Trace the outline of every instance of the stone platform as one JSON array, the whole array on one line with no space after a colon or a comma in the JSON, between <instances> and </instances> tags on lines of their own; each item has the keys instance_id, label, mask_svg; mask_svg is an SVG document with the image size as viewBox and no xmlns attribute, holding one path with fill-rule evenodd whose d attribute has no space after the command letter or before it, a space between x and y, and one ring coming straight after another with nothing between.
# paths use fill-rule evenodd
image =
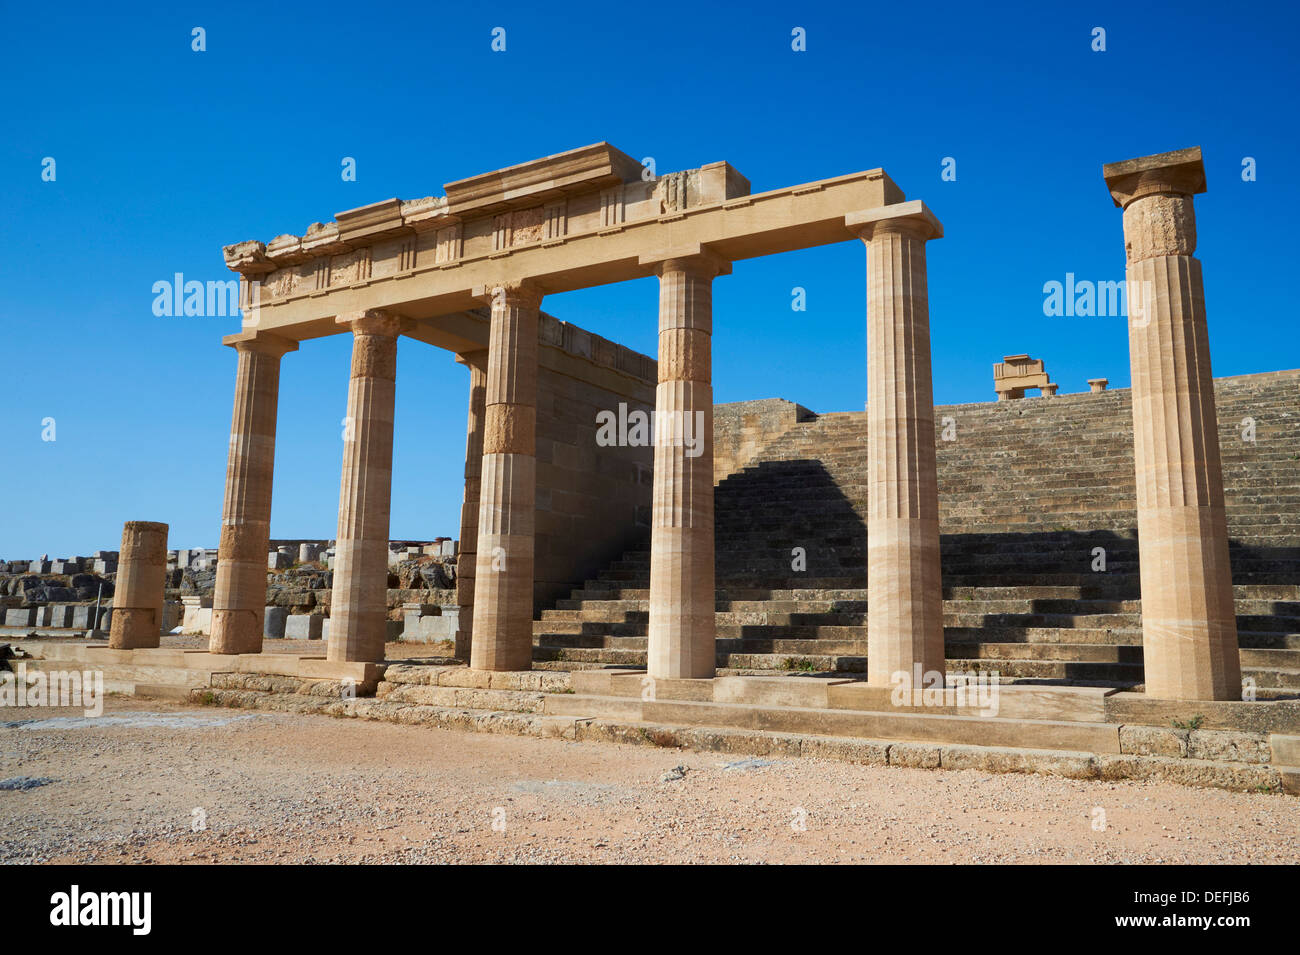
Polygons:
<instances>
[{"instance_id":1,"label":"stone platform","mask_svg":"<svg viewBox=\"0 0 1300 955\"><path fill-rule=\"evenodd\" d=\"M103 672L105 690L161 698L188 699L191 691L211 686L214 673L256 674L285 677L308 681L329 681L353 684L360 695L373 694L385 670L385 664L328 661L323 655L279 654L271 653L226 655L210 653L201 649L161 648L113 649L102 643L87 644L78 641L29 639L12 642L13 647L30 655L11 664L25 663L29 671L65 669L91 669Z\"/></svg>"},{"instance_id":2,"label":"stone platform","mask_svg":"<svg viewBox=\"0 0 1300 955\"><path fill-rule=\"evenodd\" d=\"M844 675L764 675L652 680L638 669L485 671L447 662L334 663L319 657L289 654L212 655L204 651L174 648L122 651L71 641L29 640L16 645L31 656L22 660L29 671L92 668L104 672L106 690L213 705L370 719L454 729L764 755L809 756L898 766L1054 774L1084 779L1164 778L1191 785L1300 794L1300 700L1183 703L1148 699L1141 693L1115 688L1028 682L998 684L996 702L953 687L902 706L891 691Z\"/></svg>"}]
</instances>

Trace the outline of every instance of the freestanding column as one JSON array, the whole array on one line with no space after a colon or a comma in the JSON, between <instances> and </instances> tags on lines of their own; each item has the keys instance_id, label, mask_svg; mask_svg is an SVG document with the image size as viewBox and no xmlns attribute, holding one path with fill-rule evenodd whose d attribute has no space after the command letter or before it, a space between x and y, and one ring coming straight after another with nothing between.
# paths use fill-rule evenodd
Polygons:
<instances>
[{"instance_id":1,"label":"freestanding column","mask_svg":"<svg viewBox=\"0 0 1300 955\"><path fill-rule=\"evenodd\" d=\"M261 653L267 588L267 567L278 400L280 360L284 353L298 349L296 342L262 333L251 339L233 342L238 360L221 534L219 544L209 652L222 654Z\"/></svg>"},{"instance_id":2,"label":"freestanding column","mask_svg":"<svg viewBox=\"0 0 1300 955\"><path fill-rule=\"evenodd\" d=\"M1116 206L1122 207L1126 251L1130 349L1146 694L1157 699L1233 700L1241 698L1241 676L1229 556L1216 413L1200 263L1194 256L1196 241L1193 195L1206 191L1201 152L1198 147L1103 166L1103 174Z\"/></svg>"},{"instance_id":3,"label":"freestanding column","mask_svg":"<svg viewBox=\"0 0 1300 955\"><path fill-rule=\"evenodd\" d=\"M143 521L131 521L124 524L119 561L119 568L115 586L110 630L109 647L116 649L154 648L159 647L167 560L167 524Z\"/></svg>"},{"instance_id":4,"label":"freestanding column","mask_svg":"<svg viewBox=\"0 0 1300 955\"><path fill-rule=\"evenodd\" d=\"M505 671L531 669L534 582L535 458L539 312L542 292L531 285L503 285L475 290L491 303L490 343L486 378L482 468L470 662L473 669Z\"/></svg>"},{"instance_id":5,"label":"freestanding column","mask_svg":"<svg viewBox=\"0 0 1300 955\"><path fill-rule=\"evenodd\" d=\"M659 330L652 510L648 674L655 679L713 678L716 664L713 466L713 399L711 381L712 279L730 270L729 264L706 252L657 262L660 283Z\"/></svg>"},{"instance_id":6,"label":"freestanding column","mask_svg":"<svg viewBox=\"0 0 1300 955\"><path fill-rule=\"evenodd\" d=\"M941 224L919 200L846 216L846 225L857 230L867 246L868 452L868 682L874 685L916 684L918 676L925 686L943 686L945 662L936 461L925 242L943 236Z\"/></svg>"},{"instance_id":7,"label":"freestanding column","mask_svg":"<svg viewBox=\"0 0 1300 955\"><path fill-rule=\"evenodd\" d=\"M471 649L475 582L476 578L477 544L484 435L486 379L488 355L487 350L457 355L457 362L465 365L470 371L470 386L465 467L465 481L456 576L457 603L459 608L458 627L455 636L455 657L469 662Z\"/></svg>"},{"instance_id":8,"label":"freestanding column","mask_svg":"<svg viewBox=\"0 0 1300 955\"><path fill-rule=\"evenodd\" d=\"M338 317L338 323L349 325L354 335L347 417L343 429L344 447L327 659L334 661L382 662L384 658L387 610L388 553L397 341L401 328L400 319L379 309Z\"/></svg>"}]
</instances>

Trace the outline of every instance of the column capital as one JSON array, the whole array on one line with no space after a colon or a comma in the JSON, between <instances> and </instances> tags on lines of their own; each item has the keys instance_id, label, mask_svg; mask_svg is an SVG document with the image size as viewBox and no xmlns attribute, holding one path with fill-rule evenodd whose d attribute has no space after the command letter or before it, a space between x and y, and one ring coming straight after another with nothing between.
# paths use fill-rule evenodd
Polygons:
<instances>
[{"instance_id":1,"label":"column capital","mask_svg":"<svg viewBox=\"0 0 1300 955\"><path fill-rule=\"evenodd\" d=\"M298 350L299 342L275 334L253 330L223 337L223 344L240 352L254 352L278 358L286 353Z\"/></svg>"},{"instance_id":2,"label":"column capital","mask_svg":"<svg viewBox=\"0 0 1300 955\"><path fill-rule=\"evenodd\" d=\"M339 314L335 320L338 325L348 325L353 333L396 338L410 329L411 323L390 311L385 309L365 309L352 312Z\"/></svg>"},{"instance_id":3,"label":"column capital","mask_svg":"<svg viewBox=\"0 0 1300 955\"><path fill-rule=\"evenodd\" d=\"M865 242L879 235L889 233L899 233L925 241L944 237L943 227L937 218L921 200L912 200L847 214L844 218L845 226Z\"/></svg>"},{"instance_id":4,"label":"column capital","mask_svg":"<svg viewBox=\"0 0 1300 955\"><path fill-rule=\"evenodd\" d=\"M638 264L649 269L651 274L662 277L665 272L676 271L684 272L700 279L708 279L732 273L732 262L710 249L699 244L689 246L642 254L638 260Z\"/></svg>"},{"instance_id":5,"label":"column capital","mask_svg":"<svg viewBox=\"0 0 1300 955\"><path fill-rule=\"evenodd\" d=\"M456 353L455 358L456 363L472 368L477 368L481 370L485 370L487 366L489 358L489 351L486 347L478 350L461 353Z\"/></svg>"},{"instance_id":6,"label":"column capital","mask_svg":"<svg viewBox=\"0 0 1300 955\"><path fill-rule=\"evenodd\" d=\"M471 296L488 306L501 305L523 307L539 308L545 293L535 282L528 280L509 280L477 285L471 289Z\"/></svg>"},{"instance_id":7,"label":"column capital","mask_svg":"<svg viewBox=\"0 0 1300 955\"><path fill-rule=\"evenodd\" d=\"M1115 206L1125 208L1137 199L1159 194L1190 196L1207 191L1201 148L1197 146L1180 150L1141 157L1103 165L1102 173Z\"/></svg>"}]
</instances>

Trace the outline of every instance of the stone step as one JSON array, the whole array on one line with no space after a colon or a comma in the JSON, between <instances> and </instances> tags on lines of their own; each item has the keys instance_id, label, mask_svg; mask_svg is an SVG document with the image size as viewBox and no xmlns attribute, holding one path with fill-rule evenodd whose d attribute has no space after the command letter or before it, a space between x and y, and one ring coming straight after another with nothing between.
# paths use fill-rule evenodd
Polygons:
<instances>
[{"instance_id":1,"label":"stone step","mask_svg":"<svg viewBox=\"0 0 1300 955\"><path fill-rule=\"evenodd\" d=\"M765 707L742 703L724 703L681 700L646 700L576 694L568 696L553 695L546 697L546 714L614 718L678 725L720 727L830 736L1055 749L1068 749L1101 753L1119 753L1119 727L1113 724L1076 721L987 718L893 711L888 713L805 707Z\"/></svg>"}]
</instances>

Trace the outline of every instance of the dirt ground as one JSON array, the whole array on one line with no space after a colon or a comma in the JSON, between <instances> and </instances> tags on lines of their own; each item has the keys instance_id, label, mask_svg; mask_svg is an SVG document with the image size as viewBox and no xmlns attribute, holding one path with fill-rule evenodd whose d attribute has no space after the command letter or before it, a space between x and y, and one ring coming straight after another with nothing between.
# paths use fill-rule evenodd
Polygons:
<instances>
[{"instance_id":1,"label":"dirt ground","mask_svg":"<svg viewBox=\"0 0 1300 955\"><path fill-rule=\"evenodd\" d=\"M873 767L810 759L754 759L708 753L470 733L314 716L218 709L109 696L102 718L87 720L76 710L10 709L0 715L0 862L397 863L828 863L832 862L1295 863L1300 860L1300 805L1294 797L1195 789L1162 782L1097 783L1044 777Z\"/></svg>"}]
</instances>

